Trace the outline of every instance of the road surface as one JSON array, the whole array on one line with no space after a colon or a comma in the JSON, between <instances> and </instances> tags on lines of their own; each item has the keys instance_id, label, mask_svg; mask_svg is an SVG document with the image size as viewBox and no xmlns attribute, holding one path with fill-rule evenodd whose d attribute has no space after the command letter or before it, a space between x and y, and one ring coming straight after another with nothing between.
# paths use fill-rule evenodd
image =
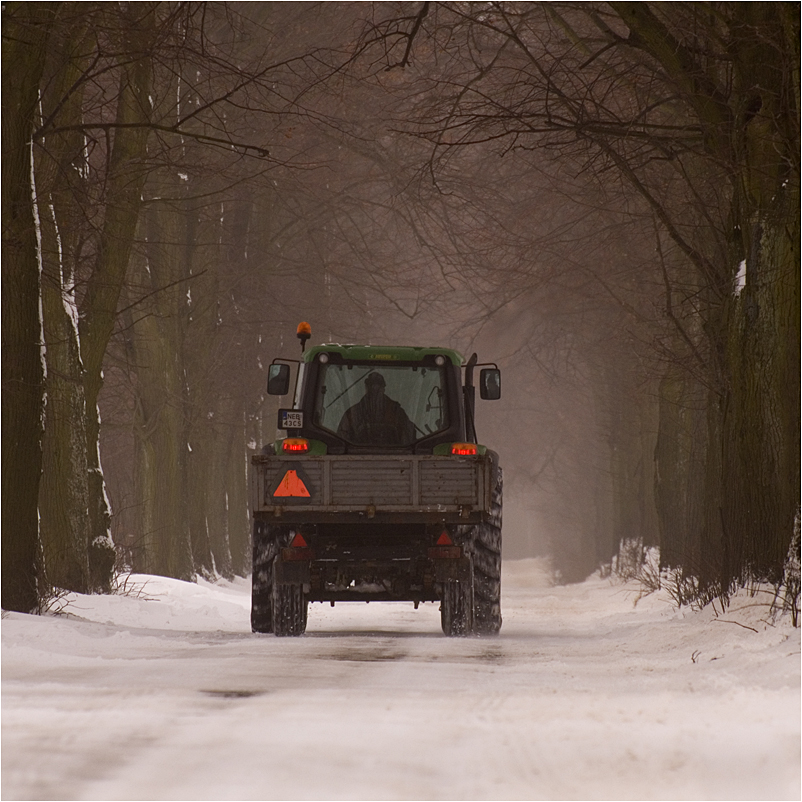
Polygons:
<instances>
[{"instance_id":1,"label":"road surface","mask_svg":"<svg viewBox=\"0 0 802 802\"><path fill-rule=\"evenodd\" d=\"M307 635L294 640L249 633L247 581L195 584L134 576L128 597L71 596L64 615L40 617L6 614L2 623L2 796L7 799L789 799L800 795L800 639L787 621L772 621L761 599L740 598L727 612L677 613L660 593L635 602L638 587L595 578L576 586L552 587L539 560L504 564L502 634L494 638L446 639L440 632L437 605L390 604L311 606Z\"/></svg>"}]
</instances>

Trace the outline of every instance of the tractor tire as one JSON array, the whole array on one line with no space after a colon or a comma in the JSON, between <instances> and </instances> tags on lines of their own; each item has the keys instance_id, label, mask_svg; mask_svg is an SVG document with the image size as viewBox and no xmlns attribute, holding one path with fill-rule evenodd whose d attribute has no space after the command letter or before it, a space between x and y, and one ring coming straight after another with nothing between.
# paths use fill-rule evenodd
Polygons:
<instances>
[{"instance_id":1,"label":"tractor tire","mask_svg":"<svg viewBox=\"0 0 802 802\"><path fill-rule=\"evenodd\" d=\"M254 520L253 537L251 628L254 633L273 633L272 599L273 595L273 564L278 551L279 545L278 541L283 532L283 528L270 526L263 522Z\"/></svg>"},{"instance_id":2,"label":"tractor tire","mask_svg":"<svg viewBox=\"0 0 802 802\"><path fill-rule=\"evenodd\" d=\"M502 624L501 605L501 534L502 512L502 473L499 467L497 482L493 492L490 520L475 527L472 549L474 572L474 608L473 631L480 635L495 635L499 633Z\"/></svg>"},{"instance_id":3,"label":"tractor tire","mask_svg":"<svg viewBox=\"0 0 802 802\"><path fill-rule=\"evenodd\" d=\"M450 637L460 637L470 635L473 628L473 609L474 605L473 576L467 580L448 580L442 584L441 611L441 626L444 634Z\"/></svg>"},{"instance_id":4,"label":"tractor tire","mask_svg":"<svg viewBox=\"0 0 802 802\"><path fill-rule=\"evenodd\" d=\"M287 636L300 636L306 631L307 622L308 602L300 584L279 584L275 579L275 564L272 592L272 628L275 635L280 637Z\"/></svg>"}]
</instances>

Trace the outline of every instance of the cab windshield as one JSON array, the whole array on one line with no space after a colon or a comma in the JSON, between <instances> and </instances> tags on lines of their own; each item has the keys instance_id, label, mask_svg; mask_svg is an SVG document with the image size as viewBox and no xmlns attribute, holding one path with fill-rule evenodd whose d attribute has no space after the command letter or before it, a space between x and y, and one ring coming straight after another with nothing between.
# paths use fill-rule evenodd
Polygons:
<instances>
[{"instance_id":1,"label":"cab windshield","mask_svg":"<svg viewBox=\"0 0 802 802\"><path fill-rule=\"evenodd\" d=\"M315 401L314 424L336 435L350 444L372 446L406 446L430 435L448 428L445 388L446 375L444 369L428 366L387 366L326 364L321 366Z\"/></svg>"}]
</instances>

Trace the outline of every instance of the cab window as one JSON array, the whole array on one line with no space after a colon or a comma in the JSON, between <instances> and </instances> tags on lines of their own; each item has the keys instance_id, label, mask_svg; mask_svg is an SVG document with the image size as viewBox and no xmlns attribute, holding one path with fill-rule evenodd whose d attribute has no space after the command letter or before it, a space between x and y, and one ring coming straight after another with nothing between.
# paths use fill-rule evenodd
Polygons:
<instances>
[{"instance_id":1,"label":"cab window","mask_svg":"<svg viewBox=\"0 0 802 802\"><path fill-rule=\"evenodd\" d=\"M444 369L427 366L388 366L327 364L321 366L315 401L314 423L353 445L405 446L448 428L445 388L446 377Z\"/></svg>"}]
</instances>

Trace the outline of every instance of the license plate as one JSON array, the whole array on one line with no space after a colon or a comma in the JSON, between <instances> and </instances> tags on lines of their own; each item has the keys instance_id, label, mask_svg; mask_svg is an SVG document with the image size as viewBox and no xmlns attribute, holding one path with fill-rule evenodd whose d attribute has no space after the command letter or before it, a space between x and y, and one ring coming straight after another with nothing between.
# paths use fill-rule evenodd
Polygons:
<instances>
[{"instance_id":1,"label":"license plate","mask_svg":"<svg viewBox=\"0 0 802 802\"><path fill-rule=\"evenodd\" d=\"M279 410L279 428L284 429L298 429L303 428L303 412L296 410Z\"/></svg>"}]
</instances>

